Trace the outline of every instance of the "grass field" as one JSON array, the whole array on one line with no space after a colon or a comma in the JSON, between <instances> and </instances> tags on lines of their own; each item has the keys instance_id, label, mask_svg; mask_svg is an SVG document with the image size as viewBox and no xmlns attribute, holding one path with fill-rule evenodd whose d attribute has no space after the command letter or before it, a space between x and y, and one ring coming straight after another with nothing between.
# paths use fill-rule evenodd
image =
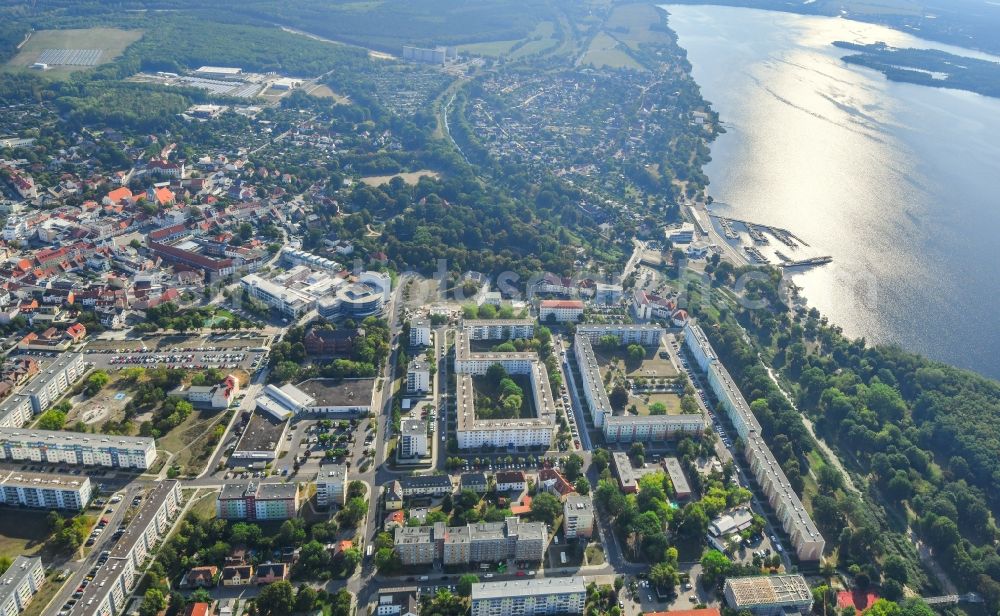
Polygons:
<instances>
[{"instance_id":1,"label":"grass field","mask_svg":"<svg viewBox=\"0 0 1000 616\"><path fill-rule=\"evenodd\" d=\"M419 171L380 176L372 176L361 178L362 182L370 186L379 186L387 183L396 177L400 177L407 185L416 185L421 177L426 176L436 179L441 176L436 172L429 170L419 170Z\"/></svg>"},{"instance_id":2,"label":"grass field","mask_svg":"<svg viewBox=\"0 0 1000 616\"><path fill-rule=\"evenodd\" d=\"M181 474L198 474L208 460L214 448L214 443L210 443L210 435L216 424L223 420L225 413L221 411L195 409L181 424L162 437L157 440L157 448L175 454L169 464L180 467Z\"/></svg>"},{"instance_id":3,"label":"grass field","mask_svg":"<svg viewBox=\"0 0 1000 616\"><path fill-rule=\"evenodd\" d=\"M592 40L580 63L592 65L598 67L605 66L613 68L628 68L642 70L642 66L626 53L620 49L621 43L605 32L599 32Z\"/></svg>"},{"instance_id":4,"label":"grass field","mask_svg":"<svg viewBox=\"0 0 1000 616\"><path fill-rule=\"evenodd\" d=\"M198 490L188 512L196 514L203 518L210 518L215 517L216 513L215 505L219 490L206 491Z\"/></svg>"},{"instance_id":5,"label":"grass field","mask_svg":"<svg viewBox=\"0 0 1000 616\"><path fill-rule=\"evenodd\" d=\"M641 4L627 4L616 7L609 17L604 25L604 29L616 39L634 49L638 49L640 44L658 41L662 40L665 36L663 32L649 28L659 23L662 16L660 11L651 5Z\"/></svg>"},{"instance_id":6,"label":"grass field","mask_svg":"<svg viewBox=\"0 0 1000 616\"><path fill-rule=\"evenodd\" d=\"M65 583L56 581L57 571L53 571L47 577L45 581L39 590L33 597L20 616L40 616L48 605L58 593Z\"/></svg>"},{"instance_id":7,"label":"grass field","mask_svg":"<svg viewBox=\"0 0 1000 616\"><path fill-rule=\"evenodd\" d=\"M103 49L99 64L105 64L119 57L129 45L140 39L143 33L141 30L124 30L113 28L89 28L87 29L43 30L33 33L27 42L21 49L7 64L7 68L22 69L29 67L38 60L39 53L47 49ZM50 76L62 76L94 67L82 66L58 66L44 73Z\"/></svg>"},{"instance_id":8,"label":"grass field","mask_svg":"<svg viewBox=\"0 0 1000 616\"><path fill-rule=\"evenodd\" d=\"M7 508L1 508L0 513L0 556L5 556L13 559L19 555L32 556L38 555L44 548L50 533L46 518L47 512L36 510L26 510Z\"/></svg>"},{"instance_id":9,"label":"grass field","mask_svg":"<svg viewBox=\"0 0 1000 616\"><path fill-rule=\"evenodd\" d=\"M346 104L350 102L349 98L345 96L336 93L326 85L319 85L306 91L313 97L330 99L339 104Z\"/></svg>"},{"instance_id":10,"label":"grass field","mask_svg":"<svg viewBox=\"0 0 1000 616\"><path fill-rule=\"evenodd\" d=\"M459 45L457 48L460 53L465 53L484 56L497 57L507 54L513 46L520 41L515 40L509 40L505 41L497 41Z\"/></svg>"},{"instance_id":11,"label":"grass field","mask_svg":"<svg viewBox=\"0 0 1000 616\"><path fill-rule=\"evenodd\" d=\"M528 39L526 43L512 52L511 57L515 59L547 51L557 46L559 42L554 36L555 30L555 24L549 21L539 23Z\"/></svg>"}]
</instances>

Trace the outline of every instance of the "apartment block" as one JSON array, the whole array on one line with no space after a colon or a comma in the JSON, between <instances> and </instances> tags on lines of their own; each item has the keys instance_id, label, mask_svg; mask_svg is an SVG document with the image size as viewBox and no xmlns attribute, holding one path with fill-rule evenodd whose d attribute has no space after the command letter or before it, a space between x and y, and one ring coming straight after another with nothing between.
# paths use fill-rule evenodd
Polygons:
<instances>
[{"instance_id":1,"label":"apartment block","mask_svg":"<svg viewBox=\"0 0 1000 616\"><path fill-rule=\"evenodd\" d=\"M3 471L0 480L0 504L45 509L59 509L75 511L83 510L90 501L92 490L90 479L86 476L57 475L19 471Z\"/></svg>"},{"instance_id":2,"label":"apartment block","mask_svg":"<svg viewBox=\"0 0 1000 616\"><path fill-rule=\"evenodd\" d=\"M230 483L225 485L217 499L216 506L217 517L232 520L283 520L296 517L299 506L298 484L251 483Z\"/></svg>"},{"instance_id":3,"label":"apartment block","mask_svg":"<svg viewBox=\"0 0 1000 616\"><path fill-rule=\"evenodd\" d=\"M138 511L130 521L124 533L111 550L107 562L99 568L94 578L70 612L70 616L121 616L126 613L126 602L139 580L145 562L155 548L167 535L181 507L182 499L179 481L168 480L157 483L146 495Z\"/></svg>"},{"instance_id":4,"label":"apartment block","mask_svg":"<svg viewBox=\"0 0 1000 616\"><path fill-rule=\"evenodd\" d=\"M410 323L409 340L410 347L425 346L431 345L431 324L429 319L415 319Z\"/></svg>"},{"instance_id":5,"label":"apartment block","mask_svg":"<svg viewBox=\"0 0 1000 616\"><path fill-rule=\"evenodd\" d=\"M719 401L719 405L727 414L744 444L744 456L752 473L768 500L770 505L790 538L799 559L809 561L817 561L822 557L825 541L814 522L806 511L798 496L791 487L786 476L763 439L761 427L735 382L720 361L702 329L695 323L689 322L684 331L685 344L701 369L706 372L708 382Z\"/></svg>"},{"instance_id":6,"label":"apartment block","mask_svg":"<svg viewBox=\"0 0 1000 616\"><path fill-rule=\"evenodd\" d=\"M23 556L17 556L0 578L0 616L16 616L26 608L45 581L44 570L41 558L37 557L31 558Z\"/></svg>"},{"instance_id":7,"label":"apartment block","mask_svg":"<svg viewBox=\"0 0 1000 616\"><path fill-rule=\"evenodd\" d=\"M570 577L504 581L473 584L471 596L471 616L531 616L583 614L586 598L586 589L583 577Z\"/></svg>"},{"instance_id":8,"label":"apartment block","mask_svg":"<svg viewBox=\"0 0 1000 616\"><path fill-rule=\"evenodd\" d=\"M686 414L682 415L658 415L642 416L630 415L608 416L604 417L603 432L607 442L653 442L676 439L685 436L697 437L701 435L705 427L705 417L700 414Z\"/></svg>"},{"instance_id":9,"label":"apartment block","mask_svg":"<svg viewBox=\"0 0 1000 616\"><path fill-rule=\"evenodd\" d=\"M533 322L524 320L497 320L493 321L466 321L456 333L456 357L455 362L457 417L458 421L456 433L460 450L484 447L546 447L550 445L555 427L556 412L546 367L535 352L472 352L470 344L472 340L488 339L492 340L509 339L533 335ZM503 366L507 373L525 375L529 377L530 391L536 412L536 417L511 419L477 419L475 411L475 393L473 377L486 374L490 367L497 364Z\"/></svg>"},{"instance_id":10,"label":"apartment block","mask_svg":"<svg viewBox=\"0 0 1000 616\"><path fill-rule=\"evenodd\" d=\"M401 422L400 439L399 443L400 449L399 454L401 458L408 459L424 457L428 456L428 436L427 432L428 428L426 424L423 420L412 420L408 419Z\"/></svg>"},{"instance_id":11,"label":"apartment block","mask_svg":"<svg viewBox=\"0 0 1000 616\"><path fill-rule=\"evenodd\" d=\"M344 465L333 465L323 467L316 480L317 488L317 504L324 507L334 505L342 506L346 503L347 483L347 467Z\"/></svg>"},{"instance_id":12,"label":"apartment block","mask_svg":"<svg viewBox=\"0 0 1000 616\"><path fill-rule=\"evenodd\" d=\"M422 356L417 356L410 360L407 368L406 381L406 389L407 393L426 393L430 391L431 387L431 374L429 362Z\"/></svg>"},{"instance_id":13,"label":"apartment block","mask_svg":"<svg viewBox=\"0 0 1000 616\"><path fill-rule=\"evenodd\" d=\"M151 466L156 457L154 438L148 437L114 436L71 432L12 428L0 428L0 460L45 462L144 470Z\"/></svg>"},{"instance_id":14,"label":"apartment block","mask_svg":"<svg viewBox=\"0 0 1000 616\"><path fill-rule=\"evenodd\" d=\"M504 522L471 524L461 527L446 527L442 522L432 526L400 527L395 528L394 542L396 551L404 565L428 565L436 561L449 565L503 561L509 559L534 562L541 561L548 538L546 527L541 523L524 523L515 517L509 517Z\"/></svg>"},{"instance_id":15,"label":"apartment block","mask_svg":"<svg viewBox=\"0 0 1000 616\"><path fill-rule=\"evenodd\" d=\"M567 539L581 538L590 538L592 535L594 519L594 506L590 497L570 493L563 505L564 515L564 534Z\"/></svg>"},{"instance_id":16,"label":"apartment block","mask_svg":"<svg viewBox=\"0 0 1000 616\"><path fill-rule=\"evenodd\" d=\"M637 344L650 347L659 345L666 331L661 327L656 325L642 324L582 324L577 327L577 334L587 337L592 343L596 343L603 336L612 335L617 337L622 345Z\"/></svg>"}]
</instances>

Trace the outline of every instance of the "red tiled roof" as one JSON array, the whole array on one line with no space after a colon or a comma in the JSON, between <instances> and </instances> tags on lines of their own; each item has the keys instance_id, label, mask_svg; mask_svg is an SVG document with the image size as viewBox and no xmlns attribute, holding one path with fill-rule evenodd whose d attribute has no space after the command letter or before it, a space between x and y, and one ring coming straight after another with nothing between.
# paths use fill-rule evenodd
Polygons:
<instances>
[{"instance_id":1,"label":"red tiled roof","mask_svg":"<svg viewBox=\"0 0 1000 616\"><path fill-rule=\"evenodd\" d=\"M579 300L542 300L539 306L543 308L564 309L584 309L584 303Z\"/></svg>"}]
</instances>

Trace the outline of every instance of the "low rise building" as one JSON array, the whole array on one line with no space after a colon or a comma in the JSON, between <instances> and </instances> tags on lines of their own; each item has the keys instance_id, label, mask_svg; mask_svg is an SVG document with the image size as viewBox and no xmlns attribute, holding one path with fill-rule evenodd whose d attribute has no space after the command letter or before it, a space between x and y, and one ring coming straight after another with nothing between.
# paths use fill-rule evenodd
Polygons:
<instances>
[{"instance_id":1,"label":"low rise building","mask_svg":"<svg viewBox=\"0 0 1000 616\"><path fill-rule=\"evenodd\" d=\"M460 488L463 490L469 490L481 494L486 493L488 489L488 482L484 473L476 472L464 473L460 475Z\"/></svg>"},{"instance_id":2,"label":"low rise building","mask_svg":"<svg viewBox=\"0 0 1000 616\"><path fill-rule=\"evenodd\" d=\"M45 581L44 569L40 557L17 556L0 578L0 616L16 616L26 608Z\"/></svg>"},{"instance_id":3,"label":"low rise building","mask_svg":"<svg viewBox=\"0 0 1000 616\"><path fill-rule=\"evenodd\" d=\"M230 374L226 376L223 382L215 385L197 386L191 386L186 391L187 400L197 407L216 409L227 409L240 391L239 380L235 375Z\"/></svg>"},{"instance_id":4,"label":"low rise building","mask_svg":"<svg viewBox=\"0 0 1000 616\"><path fill-rule=\"evenodd\" d=\"M453 492L453 487L450 479L448 475L420 475L416 476L401 477L399 480L403 496L409 497L416 496L441 496Z\"/></svg>"},{"instance_id":5,"label":"low rise building","mask_svg":"<svg viewBox=\"0 0 1000 616\"><path fill-rule=\"evenodd\" d=\"M793 610L806 615L811 612L813 601L812 592L806 580L799 574L727 578L723 589L727 605L737 611L748 610L757 616L778 616Z\"/></svg>"},{"instance_id":6,"label":"low rise building","mask_svg":"<svg viewBox=\"0 0 1000 616\"><path fill-rule=\"evenodd\" d=\"M230 520L283 520L295 517L299 506L298 484L251 483L230 483L225 485L217 498L216 507L217 518Z\"/></svg>"},{"instance_id":7,"label":"low rise building","mask_svg":"<svg viewBox=\"0 0 1000 616\"><path fill-rule=\"evenodd\" d=\"M398 480L393 480L386 485L385 496L384 500L386 510L391 511L397 511L402 509L404 496L401 484Z\"/></svg>"},{"instance_id":8,"label":"low rise building","mask_svg":"<svg viewBox=\"0 0 1000 616\"><path fill-rule=\"evenodd\" d=\"M612 455L612 460L616 476L621 490L626 493L637 493L638 487L636 475L630 459L625 452L615 451Z\"/></svg>"},{"instance_id":9,"label":"low rise building","mask_svg":"<svg viewBox=\"0 0 1000 616\"><path fill-rule=\"evenodd\" d=\"M420 607L415 589L407 589L392 588L379 590L376 612L376 616L419 616L420 612Z\"/></svg>"},{"instance_id":10,"label":"low rise building","mask_svg":"<svg viewBox=\"0 0 1000 616\"><path fill-rule=\"evenodd\" d=\"M317 504L324 507L334 505L342 506L346 503L347 483L347 467L343 465L330 465L322 467L316 481L317 487Z\"/></svg>"},{"instance_id":11,"label":"low rise building","mask_svg":"<svg viewBox=\"0 0 1000 616\"><path fill-rule=\"evenodd\" d=\"M498 471L495 475L496 490L499 492L523 492L527 487L527 480L524 472L519 470L511 471Z\"/></svg>"},{"instance_id":12,"label":"low rise building","mask_svg":"<svg viewBox=\"0 0 1000 616\"><path fill-rule=\"evenodd\" d=\"M149 469L156 457L154 438L90 434L65 431L31 430L16 428L0 428L0 460L45 462L144 470Z\"/></svg>"},{"instance_id":13,"label":"low rise building","mask_svg":"<svg viewBox=\"0 0 1000 616\"><path fill-rule=\"evenodd\" d=\"M665 457L663 463L664 467L666 471L674 489L674 494L677 499L682 500L690 498L691 494L691 489L679 460L675 457Z\"/></svg>"},{"instance_id":14,"label":"low rise building","mask_svg":"<svg viewBox=\"0 0 1000 616\"><path fill-rule=\"evenodd\" d=\"M538 616L583 614L586 601L586 586L583 577L556 578L550 578L478 583L472 585L471 600L471 616Z\"/></svg>"}]
</instances>

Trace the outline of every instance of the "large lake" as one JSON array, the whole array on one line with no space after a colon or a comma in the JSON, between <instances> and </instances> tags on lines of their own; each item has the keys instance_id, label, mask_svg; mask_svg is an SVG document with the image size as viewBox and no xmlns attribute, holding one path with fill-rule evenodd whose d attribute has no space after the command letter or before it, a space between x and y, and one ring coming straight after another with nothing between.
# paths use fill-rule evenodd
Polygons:
<instances>
[{"instance_id":1,"label":"large lake","mask_svg":"<svg viewBox=\"0 0 1000 616\"><path fill-rule=\"evenodd\" d=\"M875 342L892 342L934 358L1000 379L1000 101L970 93L889 82L880 73L845 64L831 42L838 40L940 49L966 55L987 56L923 40L882 27L835 18L815 17L730 7L666 5L670 21L693 66L693 75L728 131L714 143L708 172L714 213L785 227L808 243L811 254L832 255L835 262L794 276L808 301L848 333Z\"/></svg>"}]
</instances>

